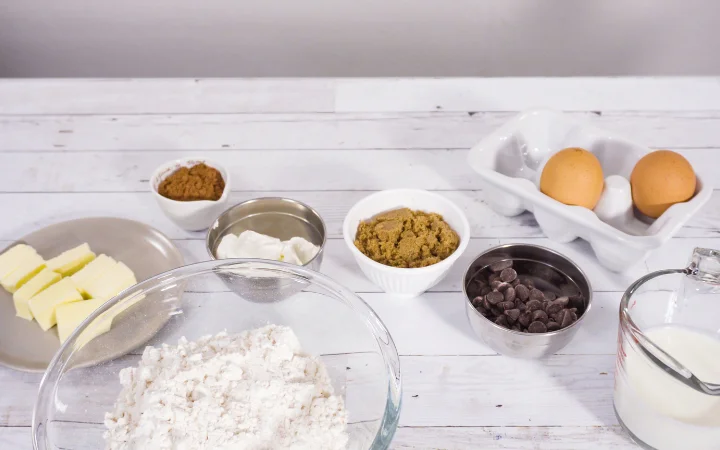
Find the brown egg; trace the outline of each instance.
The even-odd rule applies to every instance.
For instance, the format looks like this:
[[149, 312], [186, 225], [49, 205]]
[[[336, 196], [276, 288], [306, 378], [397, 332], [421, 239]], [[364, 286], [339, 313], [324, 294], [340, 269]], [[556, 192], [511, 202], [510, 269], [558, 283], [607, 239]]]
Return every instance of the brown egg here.
[[601, 164], [595, 155], [588, 151], [581, 148], [568, 148], [558, 152], [551, 157], [546, 164], [541, 175], [540, 184], [540, 191], [558, 201], [568, 205], [575, 205], [593, 209], [599, 200], [603, 190], [604, 178]]
[[657, 150], [646, 155], [638, 161], [633, 170], [630, 178], [633, 202], [639, 211], [652, 218], [658, 218], [673, 204], [687, 201], [693, 197], [696, 187], [696, 176], [690, 163], [681, 155], [669, 150]]

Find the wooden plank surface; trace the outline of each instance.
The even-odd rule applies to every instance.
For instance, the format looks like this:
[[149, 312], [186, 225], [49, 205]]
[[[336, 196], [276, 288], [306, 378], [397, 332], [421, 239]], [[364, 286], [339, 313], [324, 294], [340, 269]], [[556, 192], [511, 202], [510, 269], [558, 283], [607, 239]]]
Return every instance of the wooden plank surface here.
[[[566, 450], [577, 450], [581, 448], [588, 448], [608, 450], [628, 450], [637, 448], [618, 426], [566, 427], [543, 427], [528, 426], [524, 427], [399, 427], [395, 436], [392, 448], [397, 450], [420, 449], [445, 450], [460, 450], [480, 448], [490, 450], [535, 450], [539, 449]], [[31, 450], [29, 442], [31, 432], [29, 427], [0, 428], [0, 444], [7, 445], [9, 450]], [[97, 434], [102, 428], [97, 425], [77, 426], [79, 432], [75, 434], [82, 441], [86, 440], [88, 429], [94, 429]], [[75, 450], [97, 450], [97, 447], [83, 447], [76, 445]]]
[[[397, 187], [422, 188], [430, 190], [481, 190], [482, 181], [467, 164], [467, 150], [447, 149], [375, 150], [368, 149], [355, 151], [305, 150], [249, 150], [203, 151], [202, 155], [221, 164], [232, 173], [231, 189], [237, 191], [288, 190], [377, 190]], [[156, 168], [168, 160], [196, 156], [198, 151], [172, 151], [141, 150], [137, 151], [80, 152], [0, 152], [0, 165], [14, 168], [0, 182], [1, 192], [147, 192], [147, 182]], [[711, 181], [715, 175], [713, 168], [720, 164], [720, 147], [677, 150], [698, 168], [698, 174]], [[323, 170], [327, 171], [323, 176], [317, 176]]]
[[[201, 232], [189, 232], [181, 229], [170, 221], [157, 206], [152, 194], [148, 192], [116, 193], [69, 193], [65, 192], [43, 193], [39, 192], [21, 193], [0, 193], [0, 200], [12, 206], [14, 221], [0, 221], [0, 239], [10, 240], [19, 238], [33, 230], [60, 221], [89, 216], [113, 216], [139, 220], [158, 229], [171, 238], [184, 239], [190, 238], [204, 239], [205, 234]], [[485, 202], [482, 191], [444, 191], [440, 193], [461, 207], [471, 224], [471, 236], [477, 238], [537, 238], [544, 237], [531, 213], [524, 213], [515, 217], [502, 216], [490, 209]], [[355, 203], [370, 194], [370, 191], [253, 191], [233, 192], [230, 196], [230, 205], [252, 198], [279, 196], [296, 199], [314, 207], [324, 218], [329, 238], [342, 238], [342, 223], [346, 214]], [[714, 191], [709, 203], [676, 234], [678, 238], [720, 237], [717, 226], [720, 216], [720, 191]]]
[[0, 114], [104, 114], [238, 112], [276, 112], [295, 111], [312, 112], [333, 111], [337, 112], [434, 111], [438, 109], [449, 111], [516, 111], [539, 106], [565, 110], [648, 111], [684, 111], [717, 110], [720, 102], [720, 83], [715, 77], [640, 78], [541, 78], [523, 79], [511, 78], [461, 79], [345, 79], [341, 80], [285, 79], [149, 79], [139, 80], [117, 79], [81, 80], [50, 79], [30, 80], [1, 80], [0, 85]]
[[[358, 113], [230, 114], [208, 114], [68, 115], [0, 116], [0, 129], [4, 137], [0, 144], [0, 151], [28, 150], [32, 151], [185, 150], [275, 150], [436, 149], [467, 149], [514, 116], [516, 112], [441, 112]], [[621, 135], [650, 147], [681, 148], [720, 148], [720, 114], [714, 111], [676, 112], [644, 112], [584, 112], [570, 113], [575, 117], [615, 134]]]
[[[558, 244], [545, 239], [530, 213], [508, 219], [489, 209], [480, 184], [465, 162], [466, 150], [522, 109], [543, 106], [567, 111], [596, 125], [654, 148], [673, 148], [687, 157], [706, 181], [720, 187], [720, 81], [715, 78], [655, 79], [585, 79], [167, 80], [0, 80], [0, 208], [6, 212], [0, 224], [0, 248], [36, 229], [63, 220], [91, 216], [118, 216], [145, 222], [173, 238], [189, 263], [207, 259], [203, 233], [186, 232], [169, 221], [156, 206], [146, 183], [155, 167], [169, 159], [201, 153], [225, 164], [233, 174], [231, 203], [261, 196], [287, 196], [308, 203], [322, 213], [330, 237], [321, 271], [359, 294], [378, 314], [391, 332], [401, 357], [404, 392], [400, 425], [392, 449], [637, 449], [618, 426], [611, 406], [619, 298], [629, 283], [652, 270], [684, 266], [694, 246], [720, 248], [720, 191], [715, 191], [709, 204], [667, 244], [625, 274], [614, 274], [599, 266], [586, 242]], [[474, 336], [467, 322], [460, 278], [473, 256], [497, 244], [527, 242], [554, 248], [577, 262], [589, 276], [594, 292], [593, 308], [573, 342], [555, 356], [542, 361], [524, 361], [499, 356]], [[398, 299], [381, 292], [360, 273], [341, 236], [341, 224], [350, 206], [372, 192], [392, 187], [415, 187], [437, 190], [460, 206], [470, 220], [472, 238], [468, 249], [443, 281], [418, 299]], [[29, 425], [40, 376], [0, 368], [0, 449], [30, 449]], [[225, 302], [228, 312], [233, 310], [232, 294], [220, 283], [209, 282], [186, 294], [189, 308], [201, 306], [203, 301]], [[353, 344], [341, 340], [311, 343], [319, 352]], [[95, 380], [99, 395], [111, 398], [117, 384]], [[78, 425], [75, 435], [100, 436], [97, 424]], [[172, 341], [178, 337], [170, 327], [155, 339]], [[91, 440], [78, 441], [66, 448], [94, 448]], [[201, 315], [189, 315], [199, 331], [203, 326]], [[314, 320], [297, 312], [297, 320]]]
[[337, 84], [336, 112], [355, 111], [431, 111], [435, 110], [458, 111], [517, 111], [540, 106], [563, 110], [632, 111], [674, 111], [717, 110], [720, 103], [720, 83], [717, 77], [681, 78], [652, 77], [612, 78], [506, 78], [472, 79], [455, 78], [435, 79], [380, 79], [342, 80]]

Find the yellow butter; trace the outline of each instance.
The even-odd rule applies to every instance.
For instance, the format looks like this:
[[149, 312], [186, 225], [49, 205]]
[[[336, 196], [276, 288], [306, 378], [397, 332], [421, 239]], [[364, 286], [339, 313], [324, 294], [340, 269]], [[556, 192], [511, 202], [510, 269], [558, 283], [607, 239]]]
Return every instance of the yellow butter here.
[[13, 293], [43, 269], [46, 264], [42, 257], [33, 250], [33, 252], [25, 255], [18, 266], [8, 274], [1, 279], [0, 282], [2, 285], [8, 292]]
[[78, 292], [70, 278], [65, 278], [52, 285], [29, 300], [28, 303], [31, 313], [45, 332], [57, 323], [56, 312], [57, 307], [63, 304], [75, 302], [84, 300], [79, 292]]
[[47, 261], [47, 266], [49, 269], [59, 273], [64, 276], [69, 276], [75, 273], [81, 269], [95, 258], [95, 254], [91, 250], [89, 244], [85, 243], [79, 246], [65, 252]]
[[45, 268], [26, 283], [14, 293], [13, 298], [17, 316], [31, 321], [33, 317], [28, 305], [28, 301], [33, 297], [51, 285], [61, 280], [61, 275], [46, 268]]
[[25, 259], [30, 255], [38, 253], [30, 246], [25, 244], [17, 244], [0, 255], [0, 279], [1, 279], [8, 275], [20, 265], [24, 259]]
[[[106, 301], [103, 299], [94, 299], [75, 302], [58, 306], [56, 312], [58, 334], [61, 342], [64, 343], [72, 332], [99, 307]], [[110, 330], [111, 320], [102, 318], [98, 318], [86, 329], [81, 336], [83, 345], [98, 336]]]
[[86, 288], [90, 284], [101, 277], [106, 273], [111, 271], [117, 263], [114, 259], [104, 254], [101, 254], [79, 271], [70, 277], [84, 298], [90, 298]]
[[122, 291], [132, 286], [137, 283], [133, 272], [123, 262], [119, 262], [102, 276], [85, 285], [85, 290], [90, 297], [94, 299], [103, 299], [107, 300], [113, 297]]
[[[74, 330], [98, 308], [104, 304], [106, 300], [101, 298], [60, 305], [56, 310], [58, 332], [61, 342], [64, 342]], [[78, 337], [77, 344], [81, 347], [97, 337], [109, 331], [115, 318], [120, 314], [144, 298], [144, 295], [137, 295], [124, 303], [114, 306], [94, 320]]]

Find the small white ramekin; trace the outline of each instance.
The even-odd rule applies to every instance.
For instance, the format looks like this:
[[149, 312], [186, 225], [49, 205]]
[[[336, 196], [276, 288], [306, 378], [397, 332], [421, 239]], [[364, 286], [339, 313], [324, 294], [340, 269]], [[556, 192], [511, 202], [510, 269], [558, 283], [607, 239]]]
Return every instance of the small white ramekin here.
[[[396, 189], [378, 192], [363, 199], [352, 207], [344, 220], [343, 229], [344, 239], [360, 268], [369, 279], [387, 293], [406, 298], [416, 297], [434, 286], [444, 278], [452, 266], [467, 248], [470, 237], [470, 228], [468, 220], [460, 208], [444, 197], [436, 193], [413, 189]], [[460, 245], [452, 255], [437, 264], [420, 268], [400, 268], [383, 265], [371, 259], [358, 250], [354, 243], [358, 225], [378, 214], [403, 207], [442, 215], [444, 219], [456, 232], [460, 238]]]
[[[230, 186], [230, 178], [228, 173], [220, 164], [201, 157], [191, 157], [171, 161], [160, 166], [153, 174], [150, 180], [150, 186], [157, 203], [166, 215], [181, 228], [190, 231], [198, 231], [207, 229], [226, 208], [229, 200]], [[195, 201], [178, 201], [169, 199], [159, 194], [158, 189], [161, 182], [168, 176], [182, 167], [191, 167], [200, 163], [204, 163], [220, 172], [225, 182], [225, 188], [220, 198], [216, 201], [205, 200]]]

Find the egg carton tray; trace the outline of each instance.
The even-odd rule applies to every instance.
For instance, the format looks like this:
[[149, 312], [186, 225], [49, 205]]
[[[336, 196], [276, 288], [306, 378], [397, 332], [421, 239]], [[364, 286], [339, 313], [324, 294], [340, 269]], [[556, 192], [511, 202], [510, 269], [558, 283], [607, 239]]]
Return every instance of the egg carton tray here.
[[604, 178], [615, 174], [628, 179], [637, 161], [653, 150], [566, 114], [547, 110], [531, 110], [519, 114], [480, 142], [469, 151], [468, 162], [481, 178], [486, 200], [495, 211], [506, 216], [515, 216], [527, 210], [533, 213], [538, 224], [546, 236], [556, 242], [565, 243], [581, 238], [588, 241], [600, 263], [610, 271], [621, 272], [646, 259], [652, 251], [666, 242], [709, 200], [713, 189], [698, 176], [695, 194], [691, 200], [673, 205], [658, 219], [651, 221], [636, 214], [622, 230], [600, 220], [594, 212], [584, 207], [565, 205], [540, 192], [539, 187], [540, 176], [547, 160], [557, 151], [570, 147], [581, 147], [593, 153], [601, 163]]

